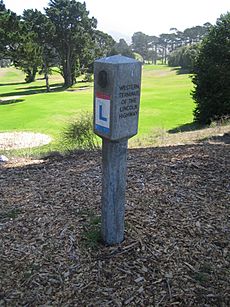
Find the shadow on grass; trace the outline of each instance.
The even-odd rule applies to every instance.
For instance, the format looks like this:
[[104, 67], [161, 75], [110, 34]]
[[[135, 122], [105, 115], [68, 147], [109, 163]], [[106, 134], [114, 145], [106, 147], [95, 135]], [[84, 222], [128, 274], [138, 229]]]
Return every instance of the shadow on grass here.
[[74, 88], [68, 88], [67, 91], [74, 92], [75, 91], [79, 91], [86, 90], [91, 88], [93, 87], [88, 85], [86, 86], [81, 86]]
[[[19, 87], [10, 92], [1, 94], [1, 97], [22, 96], [32, 95], [36, 94], [47, 93], [46, 86], [44, 85], [31, 85], [33, 86], [29, 86]], [[88, 89], [92, 87], [88, 85], [83, 85], [76, 87], [69, 87], [69, 88], [63, 85], [63, 83], [56, 83], [54, 84], [50, 84], [50, 92], [61, 92], [66, 90], [71, 91], [78, 91]], [[26, 84], [28, 83], [24, 82], [15, 83], [17, 82], [13, 83], [8, 83], [0, 84], [0, 86], [4, 86], [21, 85], [28, 85]], [[84, 81], [79, 81], [78, 83], [84, 84], [88, 82]], [[6, 103], [0, 103], [3, 104], [8, 104]]]
[[171, 69], [172, 71], [176, 71], [177, 76], [178, 75], [187, 74], [192, 74], [192, 72], [188, 69], [183, 68], [179, 67], [176, 67]]
[[8, 99], [10, 100], [5, 100], [1, 101], [0, 99], [0, 106], [3, 105], [15, 104], [21, 102], [25, 100], [23, 99]]
[[17, 85], [26, 84], [26, 82], [14, 82], [12, 83], [0, 83], [0, 86], [12, 86]]
[[168, 130], [168, 133], [172, 134], [182, 132], [186, 132], [198, 130], [204, 129], [205, 127], [193, 122], [185, 124], [184, 124], [180, 126], [176, 127], [172, 129]]
[[38, 86], [34, 86], [22, 87], [17, 88], [16, 90], [25, 90], [30, 89], [31, 90], [35, 90], [39, 89], [42, 90], [46, 89], [46, 87], [44, 84], [43, 86], [39, 85]]
[[[35, 91], [39, 90], [43, 91], [45, 90], [46, 92], [46, 85], [37, 85], [39, 86], [35, 86], [21, 87], [16, 90], [28, 90], [26, 89], [33, 90], [37, 90]], [[51, 84], [50, 87], [53, 91], [54, 90], [57, 88], [59, 89], [62, 88], [63, 90], [64, 86], [63, 88], [63, 83], [54, 83], [56, 84]]]
[[[15, 90], [12, 92], [1, 94], [1, 97], [8, 97], [17, 95], [18, 96], [23, 96], [37, 94], [43, 93], [47, 93], [46, 88], [46, 86], [32, 86], [30, 87], [20, 88]], [[59, 84], [54, 84], [50, 85], [50, 92], [57, 92], [66, 90], [66, 86], [65, 88], [62, 83], [57, 83]], [[24, 89], [24, 91], [19, 91], [22, 89]], [[25, 84], [24, 82], [23, 84]]]

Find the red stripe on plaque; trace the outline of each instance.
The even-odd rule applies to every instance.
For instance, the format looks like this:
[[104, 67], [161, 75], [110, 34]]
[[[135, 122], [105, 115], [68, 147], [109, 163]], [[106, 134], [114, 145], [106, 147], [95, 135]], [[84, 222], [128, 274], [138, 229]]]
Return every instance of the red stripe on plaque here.
[[110, 96], [103, 93], [97, 92], [96, 95], [97, 98], [106, 99], [106, 100], [110, 100]]

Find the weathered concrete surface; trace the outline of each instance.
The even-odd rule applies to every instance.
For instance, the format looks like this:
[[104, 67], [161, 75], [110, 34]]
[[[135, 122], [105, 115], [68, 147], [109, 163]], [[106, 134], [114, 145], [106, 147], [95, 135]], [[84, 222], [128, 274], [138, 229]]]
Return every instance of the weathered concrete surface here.
[[[142, 64], [137, 60], [122, 56], [115, 55], [95, 61], [94, 66], [94, 114], [96, 115], [94, 118], [94, 130], [97, 135], [112, 140], [118, 140], [124, 138], [129, 138], [137, 134], [138, 126], [140, 100], [141, 86], [141, 70]], [[99, 116], [99, 109], [101, 106], [101, 112]]]
[[111, 57], [103, 58], [95, 61], [94, 66], [94, 132], [103, 139], [102, 148], [103, 171], [102, 188], [102, 237], [105, 244], [111, 245], [121, 243], [124, 238], [125, 193], [126, 185], [126, 171], [127, 147], [128, 139], [136, 134], [138, 130], [138, 124], [141, 86], [141, 62], [135, 60], [130, 58], [116, 55]]
[[102, 192], [102, 238], [105, 243], [110, 245], [119, 243], [123, 241], [124, 237], [124, 225], [125, 203], [126, 177], [127, 151], [127, 147], [128, 139], [118, 141], [120, 142], [103, 139], [102, 160], [103, 167]]

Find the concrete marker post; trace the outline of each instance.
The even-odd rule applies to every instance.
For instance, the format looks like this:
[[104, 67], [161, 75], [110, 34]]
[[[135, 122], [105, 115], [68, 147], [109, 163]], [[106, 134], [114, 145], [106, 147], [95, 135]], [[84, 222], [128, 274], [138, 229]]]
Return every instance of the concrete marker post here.
[[122, 56], [112, 56], [95, 61], [94, 66], [94, 132], [102, 138], [102, 166], [103, 170], [102, 187], [102, 238], [105, 244], [110, 245], [121, 243], [124, 238], [125, 193], [126, 187], [126, 172], [128, 139], [136, 134], [138, 130], [138, 125], [141, 83], [141, 62]]

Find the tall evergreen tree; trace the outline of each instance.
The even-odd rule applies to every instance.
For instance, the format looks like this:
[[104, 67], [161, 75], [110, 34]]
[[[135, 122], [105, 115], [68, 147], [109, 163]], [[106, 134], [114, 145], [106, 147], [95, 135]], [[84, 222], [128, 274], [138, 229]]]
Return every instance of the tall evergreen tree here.
[[2, 0], [0, 0], [0, 56], [10, 58], [11, 54], [11, 51], [15, 50], [16, 47], [18, 43], [19, 33], [19, 22], [20, 18], [13, 12], [7, 9], [6, 8]]
[[0, 0], [0, 12], [1, 14], [5, 12], [6, 10], [5, 4], [4, 4], [3, 0]]
[[192, 72], [193, 70], [195, 61], [198, 56], [199, 52], [200, 43], [196, 43], [196, 44], [189, 45], [187, 46], [183, 46], [178, 48], [169, 54], [168, 59], [168, 65], [171, 67], [176, 67], [180, 66], [183, 70], [184, 69], [188, 70], [188, 72]]
[[42, 65], [42, 46], [37, 42], [36, 37], [37, 39], [37, 34], [33, 31], [32, 26], [29, 21], [27, 21], [24, 15], [27, 11], [24, 11], [23, 17], [20, 21], [19, 26], [19, 31], [18, 42], [17, 46], [13, 52], [12, 50], [12, 59], [15, 66], [25, 72], [26, 76], [25, 81], [28, 83], [35, 81], [35, 77], [39, 67]]
[[64, 83], [66, 87], [73, 85], [78, 75], [80, 74], [82, 66], [82, 61], [84, 63], [86, 46], [90, 46], [93, 39], [93, 31], [96, 27], [97, 22], [95, 18], [89, 18], [89, 13], [86, 9], [86, 4], [78, 2], [74, 0], [51, 0], [47, 9], [46, 7], [46, 15], [52, 23], [54, 27], [53, 34], [50, 38], [50, 43], [55, 49], [58, 54], [60, 61], [60, 68], [64, 79]]
[[94, 37], [95, 49], [94, 47], [95, 54], [95, 58], [100, 57], [105, 57], [109, 54], [110, 54], [112, 49], [115, 44], [115, 40], [110, 35], [99, 30], [95, 30], [94, 33]]
[[193, 81], [195, 88], [192, 95], [196, 104], [196, 108], [194, 114], [195, 120], [203, 124], [209, 124], [212, 120], [219, 119], [223, 116], [230, 116], [230, 13], [221, 16], [217, 21], [216, 25], [212, 27], [209, 33], [203, 41], [198, 59], [195, 66]]
[[[53, 32], [53, 26], [47, 17], [38, 10], [34, 10], [28, 9], [23, 12], [23, 20], [28, 33], [33, 33], [33, 41], [34, 45], [38, 47], [40, 51], [39, 58], [40, 64], [39, 62], [39, 67], [44, 74], [46, 82], [47, 93], [50, 91], [49, 82], [49, 75], [51, 72], [51, 67], [58, 64], [57, 54], [54, 48], [50, 44], [49, 42]], [[35, 57], [35, 61], [37, 60]]]
[[119, 54], [127, 57], [134, 58], [135, 58], [135, 57], [131, 49], [128, 45], [124, 39], [120, 39], [118, 43], [115, 43], [113, 47], [110, 52], [110, 55], [114, 55]]
[[139, 53], [143, 58], [145, 60], [147, 60], [148, 56], [149, 43], [151, 42], [150, 37], [142, 32], [135, 32], [132, 37], [132, 47], [134, 51], [135, 52]]

